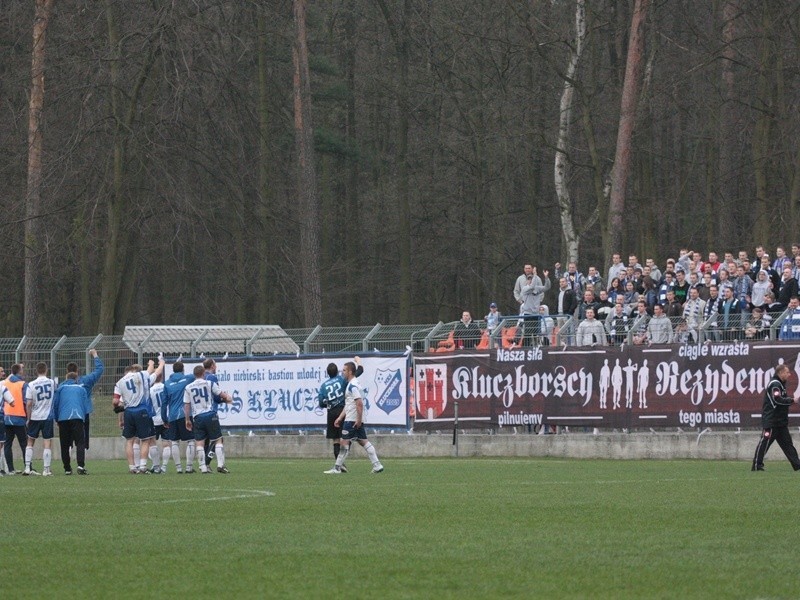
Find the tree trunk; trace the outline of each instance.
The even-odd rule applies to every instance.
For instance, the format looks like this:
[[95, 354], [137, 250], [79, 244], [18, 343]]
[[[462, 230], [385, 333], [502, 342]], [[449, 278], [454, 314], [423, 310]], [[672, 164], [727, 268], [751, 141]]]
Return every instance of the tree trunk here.
[[752, 213], [754, 219], [753, 235], [757, 244], [762, 244], [773, 237], [770, 215], [770, 203], [767, 174], [772, 117], [772, 91], [769, 78], [773, 62], [770, 47], [771, 43], [770, 39], [771, 19], [769, 3], [765, 3], [762, 7], [762, 28], [760, 32], [759, 71], [755, 107], [758, 113], [752, 140], [752, 147], [755, 183], [756, 187], [756, 205]]
[[569, 144], [575, 87], [574, 82], [575, 73], [583, 50], [586, 33], [586, 17], [584, 0], [576, 0], [575, 23], [576, 35], [574, 48], [571, 53], [565, 75], [564, 84], [560, 104], [560, 112], [557, 147], [555, 156], [554, 179], [560, 214], [563, 235], [566, 248], [566, 262], [578, 261], [580, 237], [575, 227], [572, 203], [567, 183], [568, 157], [567, 149]]
[[120, 78], [121, 40], [116, 19], [113, 0], [105, 0], [109, 45], [112, 55], [109, 62], [111, 77], [111, 109], [114, 122], [113, 173], [112, 192], [108, 201], [106, 245], [101, 282], [100, 304], [98, 328], [101, 333], [112, 334], [125, 325], [118, 321], [120, 296], [124, 276], [133, 277], [129, 269], [133, 262], [122, 256], [123, 252], [132, 253], [133, 249], [127, 246], [132, 237], [123, 223], [123, 213], [129, 201], [125, 194], [124, 188], [127, 154], [127, 139], [136, 114], [139, 97], [156, 55], [153, 45], [149, 49], [132, 90], [127, 95], [128, 101], [123, 111], [123, 97]]
[[[714, 178], [718, 183], [711, 205], [711, 214], [715, 217], [709, 221], [709, 238], [718, 239], [735, 239], [735, 224], [738, 170], [735, 165], [735, 153], [740, 125], [737, 121], [734, 63], [737, 58], [734, 43], [736, 35], [735, 19], [740, 11], [733, 0], [725, 0], [723, 8], [723, 25], [722, 29], [723, 47], [721, 64], [722, 68], [722, 103], [720, 108], [718, 134], [719, 148], [718, 171]], [[717, 228], [712, 227], [716, 221]]]
[[609, 229], [612, 240], [611, 246], [618, 249], [622, 247], [623, 240], [626, 187], [631, 164], [632, 141], [635, 122], [637, 103], [641, 87], [641, 77], [644, 49], [644, 26], [650, 0], [636, 0], [631, 20], [631, 25], [621, 103], [621, 107], [614, 162], [611, 172], [611, 186], [609, 204]]
[[[319, 245], [319, 202], [316, 178], [313, 131], [311, 115], [311, 98], [306, 25], [306, 12], [307, 0], [293, 0], [295, 35], [293, 50], [294, 79], [293, 83], [296, 166], [296, 190], [298, 201], [299, 220], [301, 225], [299, 254], [301, 299], [303, 310], [304, 325], [309, 328], [322, 323], [322, 314]], [[359, 233], [348, 229], [347, 236]]]
[[258, 189], [259, 193], [258, 214], [260, 218], [263, 235], [258, 236], [259, 242], [259, 276], [258, 281], [259, 291], [257, 301], [257, 313], [259, 323], [270, 323], [273, 316], [272, 301], [277, 282], [270, 280], [272, 263], [271, 236], [273, 232], [270, 208], [272, 199], [270, 170], [271, 158], [270, 152], [269, 119], [270, 119], [267, 45], [267, 20], [264, 6], [259, 5], [257, 21], [258, 25], [257, 33], [258, 39], [257, 49], [258, 55], [258, 114], [259, 136]]
[[23, 333], [27, 336], [34, 336], [38, 334], [41, 303], [40, 297], [42, 253], [47, 251], [46, 241], [42, 238], [47, 234], [42, 226], [41, 206], [42, 166], [43, 140], [41, 127], [44, 96], [44, 73], [47, 30], [53, 6], [53, 0], [36, 0], [33, 36], [31, 71], [31, 94], [29, 102], [28, 149], [28, 167], [25, 216], [24, 291], [24, 318]]
[[399, 261], [399, 286], [397, 290], [399, 298], [399, 313], [398, 317], [400, 322], [410, 322], [413, 293], [411, 271], [411, 223], [410, 190], [408, 160], [409, 115], [410, 111], [409, 94], [409, 22], [411, 14], [411, 0], [403, 0], [403, 15], [398, 27], [384, 0], [378, 0], [378, 4], [384, 16], [392, 38], [398, 62], [399, 79], [397, 88], [398, 120], [396, 157], [399, 204], [398, 208], [399, 216], [398, 242], [397, 249]]
[[[345, 131], [349, 147], [356, 148], [358, 144], [356, 125], [357, 114], [356, 109], [357, 92], [355, 82], [356, 50], [357, 42], [356, 37], [358, 13], [355, 0], [347, 0], [345, 12], [345, 74], [348, 93], [346, 102]], [[359, 159], [352, 156], [346, 159], [348, 164], [345, 184], [346, 204], [349, 225], [356, 231], [361, 231], [359, 208]], [[346, 258], [347, 272], [345, 277], [346, 289], [355, 289], [362, 280], [362, 266], [359, 258], [362, 245], [360, 237], [348, 242], [343, 252]], [[349, 297], [345, 300], [346, 314], [349, 323], [361, 324], [361, 311], [362, 303], [359, 298]]]

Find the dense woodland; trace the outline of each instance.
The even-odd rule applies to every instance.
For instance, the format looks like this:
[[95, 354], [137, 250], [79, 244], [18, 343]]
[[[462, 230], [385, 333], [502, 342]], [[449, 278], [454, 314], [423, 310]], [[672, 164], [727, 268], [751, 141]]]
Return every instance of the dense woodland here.
[[121, 332], [126, 324], [277, 323], [287, 327], [456, 320], [464, 307], [481, 316], [492, 299], [504, 312], [514, 310], [512, 286], [526, 261], [545, 267], [570, 258], [605, 269], [611, 250], [654, 257], [660, 264], [680, 246], [721, 252], [800, 240], [800, 2], [787, 0], [3, 0], [0, 15], [0, 191], [3, 258], [0, 336]]

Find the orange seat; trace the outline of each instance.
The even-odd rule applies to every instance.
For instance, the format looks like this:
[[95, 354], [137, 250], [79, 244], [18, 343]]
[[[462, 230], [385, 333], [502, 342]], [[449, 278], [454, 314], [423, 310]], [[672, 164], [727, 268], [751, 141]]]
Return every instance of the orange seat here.
[[487, 329], [483, 331], [481, 338], [479, 342], [476, 346], [476, 349], [480, 350], [484, 350], [489, 349], [490, 343], [489, 334], [489, 330]]
[[502, 347], [505, 349], [513, 348], [515, 345], [515, 341], [517, 333], [518, 327], [516, 326], [512, 326], [503, 329], [502, 334]]
[[446, 339], [439, 342], [436, 349], [436, 352], [447, 352], [455, 350], [454, 330], [452, 330]]

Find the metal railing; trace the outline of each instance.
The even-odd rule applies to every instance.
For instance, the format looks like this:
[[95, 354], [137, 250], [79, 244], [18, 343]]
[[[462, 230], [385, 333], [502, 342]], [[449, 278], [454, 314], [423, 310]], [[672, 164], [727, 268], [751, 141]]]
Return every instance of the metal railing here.
[[[62, 379], [68, 362], [78, 363], [81, 374], [91, 372], [94, 367], [89, 351], [96, 348], [105, 366], [105, 373], [93, 390], [95, 413], [92, 420], [92, 431], [98, 435], [119, 435], [117, 418], [110, 409], [114, 385], [123, 376], [125, 367], [135, 362], [146, 364], [148, 359], [155, 359], [161, 350], [157, 344], [143, 343], [135, 351], [119, 336], [98, 335], [85, 337], [17, 338], [0, 338], [0, 363], [8, 373], [13, 363], [25, 363], [28, 379], [35, 371], [35, 363], [47, 363], [51, 377]], [[388, 352], [414, 352], [457, 351], [457, 347], [447, 344], [459, 321], [446, 323], [407, 325], [382, 325], [330, 328], [320, 327], [284, 331], [296, 344], [302, 354]], [[785, 322], [792, 312], [788, 311], [769, 315], [758, 323], [752, 322], [751, 315], [739, 315], [724, 328], [718, 315], [693, 326], [682, 318], [670, 317], [670, 339], [665, 343], [678, 344], [759, 340], [777, 340], [784, 336], [800, 338], [800, 312], [792, 322]], [[486, 331], [486, 321], [475, 321], [480, 331], [480, 338], [472, 339], [484, 349], [546, 345], [575, 346], [580, 320], [570, 315], [526, 316], [502, 316], [500, 323], [492, 331]], [[653, 343], [647, 328], [651, 321], [649, 317], [628, 319], [628, 329], [613, 337], [605, 321], [608, 345]], [[258, 352], [259, 332], [241, 340], [241, 351], [229, 358], [270, 356], [274, 353]], [[796, 325], [794, 334], [787, 333], [791, 328], [783, 325]], [[221, 358], [222, 352], [208, 355]]]

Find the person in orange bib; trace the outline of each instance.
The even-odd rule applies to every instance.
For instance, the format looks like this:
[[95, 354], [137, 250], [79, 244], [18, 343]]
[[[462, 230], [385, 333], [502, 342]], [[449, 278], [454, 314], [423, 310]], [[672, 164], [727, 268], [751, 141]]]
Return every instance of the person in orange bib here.
[[24, 380], [24, 364], [20, 363], [11, 366], [11, 374], [2, 384], [9, 392], [14, 400], [14, 404], [6, 404], [4, 420], [5, 425], [7, 442], [4, 448], [4, 453], [9, 475], [22, 473], [14, 469], [13, 458], [13, 442], [15, 437], [17, 438], [24, 462], [24, 455], [27, 442], [26, 424], [28, 418], [25, 401], [25, 396], [27, 392], [27, 384]]

